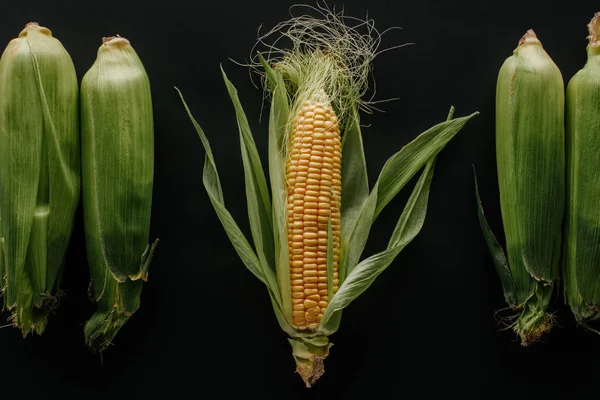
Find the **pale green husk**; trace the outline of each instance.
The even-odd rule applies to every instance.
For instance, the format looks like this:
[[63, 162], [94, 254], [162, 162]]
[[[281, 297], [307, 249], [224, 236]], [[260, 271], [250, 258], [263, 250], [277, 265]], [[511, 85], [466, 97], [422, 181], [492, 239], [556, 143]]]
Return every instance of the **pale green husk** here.
[[81, 95], [83, 192], [83, 208], [87, 255], [91, 278], [89, 293], [91, 299], [97, 303], [97, 310], [84, 327], [86, 344], [93, 350], [103, 351], [111, 344], [115, 336], [123, 325], [139, 307], [143, 282], [147, 280], [148, 268], [158, 239], [152, 246], [148, 246], [151, 211], [154, 165], [154, 132], [152, 102], [149, 79], [141, 61], [127, 39], [117, 37], [105, 38], [98, 51], [97, 59], [82, 80]]
[[48, 315], [57, 305], [65, 254], [73, 228], [73, 221], [80, 194], [80, 173], [78, 99], [79, 92], [75, 68], [69, 55], [60, 42], [52, 36], [52, 31], [31, 22], [7, 46], [0, 61], [0, 229], [1, 235], [0, 276], [5, 305], [12, 313], [12, 322], [26, 335], [31, 332], [42, 334], [47, 324]]
[[587, 46], [587, 62], [583, 68], [574, 75], [567, 86], [566, 107], [567, 169], [567, 198], [563, 271], [565, 283], [565, 294], [569, 305], [578, 322], [587, 327], [589, 322], [596, 320], [600, 317], [600, 142], [600, 42], [598, 41], [600, 13], [597, 13], [589, 23], [589, 42]]
[[[250, 271], [266, 285], [279, 325], [289, 335], [297, 370], [308, 388], [324, 373], [323, 363], [331, 346], [328, 337], [338, 330], [343, 309], [368, 288], [377, 276], [385, 270], [399, 253], [417, 234], [423, 225], [436, 156], [476, 113], [463, 117], [442, 122], [423, 133], [388, 160], [373, 188], [369, 190], [358, 112], [370, 105], [359, 97], [365, 93], [370, 65], [376, 50], [371, 39], [359, 37], [358, 31], [349, 26], [343, 16], [322, 9], [322, 19], [304, 15], [278, 25], [272, 32], [292, 39], [293, 47], [289, 50], [274, 50], [257, 56], [270, 102], [268, 162], [270, 186], [265, 176], [254, 140], [236, 90], [223, 71], [223, 77], [236, 112], [244, 168], [248, 212], [254, 249], [249, 243], [225, 207], [221, 184], [209, 142], [204, 132], [194, 118], [180, 92], [182, 101], [206, 151], [203, 176], [203, 182], [214, 208], [239, 256]], [[303, 101], [324, 94], [339, 116], [342, 139], [342, 178], [340, 288], [330, 301], [319, 327], [314, 331], [297, 331], [293, 328], [286, 227], [285, 164], [290, 123], [294, 117], [297, 108]], [[421, 168], [423, 170], [385, 250], [360, 261], [373, 222], [385, 206]], [[328, 265], [330, 280], [332, 269], [332, 240], [330, 233]]]
[[553, 317], [547, 310], [559, 273], [562, 222], [564, 211], [565, 167], [564, 144], [564, 86], [560, 71], [546, 52], [531, 29], [523, 37], [511, 56], [505, 60], [498, 74], [496, 97], [496, 145], [500, 201], [507, 248], [507, 257], [487, 224], [478, 198], [479, 215], [481, 224], [503, 286], [505, 299], [514, 313], [513, 322], [509, 324], [520, 337], [523, 345], [533, 344], [552, 327]]

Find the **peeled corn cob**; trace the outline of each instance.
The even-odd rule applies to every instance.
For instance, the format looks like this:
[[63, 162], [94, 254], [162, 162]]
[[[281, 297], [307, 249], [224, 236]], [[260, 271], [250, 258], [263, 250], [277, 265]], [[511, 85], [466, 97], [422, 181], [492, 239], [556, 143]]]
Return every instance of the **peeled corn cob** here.
[[104, 351], [123, 325], [139, 307], [143, 282], [147, 280], [147, 272], [157, 240], [152, 246], [148, 246], [154, 167], [154, 141], [152, 104], [149, 80], [141, 61], [127, 39], [117, 36], [104, 39], [98, 51], [96, 61], [83, 78], [81, 90], [83, 191], [83, 206], [87, 253], [91, 276], [90, 295], [97, 304], [97, 310], [85, 326], [86, 343], [91, 349]]
[[293, 309], [293, 321], [296, 328], [300, 330], [317, 328], [328, 302], [327, 261], [328, 222], [331, 217], [333, 237], [333, 293], [337, 292], [339, 286], [338, 269], [340, 245], [341, 162], [341, 138], [335, 112], [329, 103], [324, 92], [320, 98], [305, 102], [294, 122], [286, 167], [287, 177], [288, 214], [287, 222], [291, 288]]
[[587, 323], [600, 318], [600, 218], [600, 166], [599, 162], [600, 146], [600, 119], [599, 115], [600, 97], [600, 42], [598, 38], [600, 31], [600, 13], [597, 13], [589, 23], [589, 42], [587, 46], [587, 62], [583, 68], [574, 75], [567, 86], [566, 105], [567, 167], [567, 199], [563, 274], [564, 272], [565, 288], [567, 300], [578, 322], [587, 327]]
[[0, 60], [0, 180], [1, 252], [0, 280], [6, 307], [11, 310], [14, 324], [26, 335], [33, 331], [41, 335], [46, 327], [49, 310], [56, 307], [65, 254], [73, 228], [73, 219], [80, 195], [80, 165], [78, 119], [78, 84], [74, 66], [69, 55], [60, 42], [53, 37], [50, 30], [35, 23], [28, 23], [16, 39], [9, 43]]
[[486, 223], [480, 207], [480, 220], [502, 282], [506, 301], [517, 315], [512, 327], [520, 337], [523, 345], [532, 344], [552, 327], [552, 318], [547, 309], [559, 271], [559, 261], [561, 245], [561, 227], [564, 210], [564, 86], [560, 71], [546, 52], [533, 31], [529, 30], [521, 39], [513, 54], [503, 64], [498, 74], [496, 100], [496, 146], [500, 200], [508, 257], [508, 261]]

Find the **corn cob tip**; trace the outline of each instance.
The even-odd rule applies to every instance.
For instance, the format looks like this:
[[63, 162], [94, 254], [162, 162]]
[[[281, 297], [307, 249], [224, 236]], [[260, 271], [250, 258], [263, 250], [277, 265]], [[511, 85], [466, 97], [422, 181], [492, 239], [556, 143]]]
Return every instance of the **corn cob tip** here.
[[129, 45], [130, 43], [127, 39], [122, 37], [118, 34], [114, 36], [104, 37], [103, 36], [102, 41], [103, 45], [108, 46], [113, 46], [117, 47], [120, 46]]
[[28, 22], [18, 36], [19, 38], [27, 36], [28, 32], [34, 30], [40, 33], [50, 36], [52, 36], [52, 34], [51, 30], [45, 27], [39, 25], [39, 23], [35, 22]]
[[522, 37], [519, 42], [519, 46], [521, 46], [529, 44], [540, 44], [541, 46], [541, 43], [534, 31], [530, 28]]
[[600, 27], [599, 20], [600, 22], [600, 12], [596, 12], [588, 25], [588, 29], [589, 35], [587, 38], [589, 39], [589, 47], [592, 48], [599, 47], [600, 43], [598, 43], [598, 39]]

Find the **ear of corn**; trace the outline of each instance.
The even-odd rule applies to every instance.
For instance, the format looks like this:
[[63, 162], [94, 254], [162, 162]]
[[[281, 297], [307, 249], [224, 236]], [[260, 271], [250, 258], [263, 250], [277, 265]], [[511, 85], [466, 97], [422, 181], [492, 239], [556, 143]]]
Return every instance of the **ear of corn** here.
[[69, 55], [60, 42], [53, 37], [50, 30], [31, 22], [6, 48], [0, 61], [0, 195], [2, 268], [0, 267], [5, 304], [12, 312], [13, 323], [25, 334], [34, 331], [41, 335], [46, 326], [48, 313], [56, 305], [65, 254], [72, 231], [74, 214], [79, 200], [80, 186], [80, 167], [78, 117], [78, 84], [74, 66]]
[[81, 92], [83, 190], [83, 204], [86, 245], [91, 278], [90, 295], [97, 304], [97, 310], [85, 327], [86, 343], [93, 349], [102, 351], [109, 345], [122, 326], [139, 307], [142, 285], [147, 279], [147, 271], [157, 240], [152, 246], [148, 246], [152, 195], [154, 158], [153, 117], [150, 84], [141, 61], [127, 39], [118, 37], [105, 38], [99, 49], [96, 61], [83, 78]]
[[512, 56], [506, 60], [499, 71], [496, 96], [496, 146], [500, 200], [507, 250], [507, 258], [486, 223], [480, 210], [481, 222], [503, 284], [506, 298], [511, 308], [519, 314], [512, 327], [520, 335], [523, 345], [531, 344], [551, 328], [552, 320], [547, 309], [559, 271], [559, 261], [561, 245], [561, 227], [564, 210], [564, 87], [560, 71], [545, 51], [533, 31], [529, 30], [520, 41]]
[[600, 13], [597, 13], [589, 24], [589, 43], [587, 47], [587, 62], [583, 68], [574, 75], [567, 86], [566, 105], [567, 169], [567, 197], [564, 256], [564, 275], [567, 300], [578, 322], [586, 326], [588, 321], [597, 319], [600, 315], [600, 209], [598, 201], [600, 197], [600, 120], [598, 116], [600, 101], [600, 41], [598, 41]]
[[[341, 320], [341, 311], [369, 287], [420, 230], [424, 219], [435, 157], [476, 113], [439, 124], [424, 133], [389, 159], [373, 189], [369, 192], [358, 110], [369, 107], [359, 99], [364, 93], [374, 51], [373, 42], [345, 25], [341, 17], [323, 9], [325, 20], [304, 16], [282, 23], [270, 32], [288, 36], [295, 46], [289, 50], [272, 49], [268, 61], [259, 53], [255, 67], [262, 68], [263, 83], [270, 96], [271, 105], [269, 123], [269, 156], [270, 197], [254, 140], [236, 90], [223, 71], [223, 77], [233, 103], [238, 124], [250, 225], [255, 249], [248, 242], [226, 208], [220, 181], [209, 141], [180, 94], [184, 106], [206, 151], [203, 175], [204, 186], [217, 214], [236, 251], [248, 269], [266, 285], [278, 323], [288, 335], [297, 370], [308, 388], [324, 373], [324, 360], [328, 355], [331, 344], [328, 337], [337, 331]], [[385, 206], [421, 168], [422, 174], [385, 250], [358, 262], [374, 220]]]
[[329, 275], [327, 265], [328, 224], [331, 220], [333, 250], [332, 289], [334, 295], [339, 287], [338, 270], [340, 243], [341, 160], [341, 138], [336, 115], [324, 92], [320, 96], [306, 101], [292, 123], [286, 166], [287, 182], [286, 194], [287, 198], [287, 224], [293, 323], [297, 330], [316, 329], [328, 304], [328, 280]]

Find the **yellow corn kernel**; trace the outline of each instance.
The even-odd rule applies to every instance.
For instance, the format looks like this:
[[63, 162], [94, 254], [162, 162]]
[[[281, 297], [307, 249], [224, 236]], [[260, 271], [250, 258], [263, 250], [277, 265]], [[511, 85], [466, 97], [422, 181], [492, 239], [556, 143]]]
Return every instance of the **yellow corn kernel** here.
[[[341, 190], [341, 137], [334, 110], [330, 105], [315, 101], [307, 101], [296, 116], [289, 139], [290, 147], [286, 166], [288, 209], [293, 211], [287, 215], [289, 247], [290, 272], [293, 277], [292, 288], [294, 303], [293, 319], [296, 329], [316, 329], [327, 306], [327, 223], [331, 217], [334, 249], [339, 249], [340, 241], [339, 233]], [[333, 268], [334, 278], [334, 294], [338, 287], [338, 265], [339, 255], [334, 260]]]

